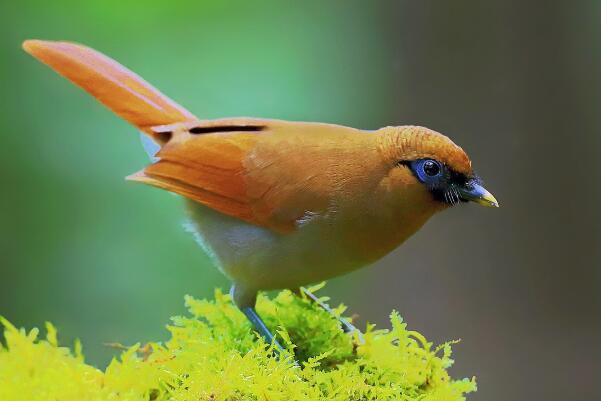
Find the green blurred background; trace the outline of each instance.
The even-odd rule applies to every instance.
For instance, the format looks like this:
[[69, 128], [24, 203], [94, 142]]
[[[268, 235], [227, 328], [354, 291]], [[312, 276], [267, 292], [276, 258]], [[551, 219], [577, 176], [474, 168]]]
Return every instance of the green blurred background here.
[[386, 326], [389, 311], [396, 307], [411, 325], [436, 341], [460, 338], [453, 375], [479, 377], [478, 400], [589, 399], [599, 396], [597, 381], [601, 368], [601, 229], [600, 200], [601, 3], [594, 1], [560, 2], [497, 1], [259, 1], [30, 1], [0, 3], [1, 144], [0, 155], [0, 314], [22, 327], [41, 326], [46, 319], [57, 324], [64, 344], [81, 337], [88, 360], [102, 368], [114, 353], [102, 343], [162, 340], [169, 316], [183, 313], [183, 294], [210, 297], [214, 288], [229, 285], [182, 227], [185, 220], [180, 199], [160, 191], [122, 180], [148, 163], [136, 132], [84, 93], [21, 51], [20, 44], [26, 38], [65, 39], [87, 44], [119, 60], [199, 116], [209, 118], [241, 115], [330, 122], [366, 128], [397, 124], [421, 124], [446, 133], [467, 150], [479, 172], [503, 206], [498, 211], [472, 206], [459, 207], [436, 217], [403, 247], [372, 267], [332, 281], [325, 291], [367, 320]]

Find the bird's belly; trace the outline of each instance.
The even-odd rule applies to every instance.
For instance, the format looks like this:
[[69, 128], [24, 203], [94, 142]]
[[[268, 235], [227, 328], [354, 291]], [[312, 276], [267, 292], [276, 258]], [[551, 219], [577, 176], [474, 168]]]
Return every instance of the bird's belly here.
[[347, 236], [336, 232], [336, 227], [328, 224], [314, 224], [308, 225], [290, 234], [279, 234], [267, 229], [246, 223], [222, 214], [204, 206], [188, 201], [190, 216], [199, 242], [212, 257], [215, 263], [225, 275], [235, 282], [252, 288], [265, 290], [270, 289], [291, 288], [328, 279], [362, 267], [383, 255], [364, 254], [356, 251], [362, 247], [352, 241], [344, 240]]

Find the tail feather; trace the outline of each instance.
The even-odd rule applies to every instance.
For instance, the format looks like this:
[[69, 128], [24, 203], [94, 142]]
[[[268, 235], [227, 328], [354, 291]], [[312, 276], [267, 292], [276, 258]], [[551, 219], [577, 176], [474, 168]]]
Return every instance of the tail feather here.
[[144, 132], [158, 142], [162, 144], [164, 140], [161, 135], [152, 131], [151, 126], [166, 125], [196, 119], [194, 115], [164, 95], [137, 75], [112, 59], [92, 49], [75, 43], [34, 40], [28, 40], [23, 43], [23, 49], [89, 93], [118, 115]]

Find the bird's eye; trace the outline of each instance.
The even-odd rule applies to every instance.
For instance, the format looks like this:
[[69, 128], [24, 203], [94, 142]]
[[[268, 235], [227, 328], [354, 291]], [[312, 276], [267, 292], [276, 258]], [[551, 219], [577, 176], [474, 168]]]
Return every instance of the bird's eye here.
[[423, 163], [423, 167], [422, 167], [424, 172], [427, 176], [434, 177], [440, 174], [442, 169], [441, 168], [440, 163], [434, 160], [427, 160]]
[[438, 161], [433, 159], [417, 159], [407, 163], [416, 177], [421, 182], [430, 185], [442, 185], [443, 182], [448, 171], [445, 165]]

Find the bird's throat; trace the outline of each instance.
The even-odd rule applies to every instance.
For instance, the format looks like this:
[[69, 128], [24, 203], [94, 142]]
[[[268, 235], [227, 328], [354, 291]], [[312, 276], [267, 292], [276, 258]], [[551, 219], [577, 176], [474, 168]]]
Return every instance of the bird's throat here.
[[366, 264], [370, 264], [380, 259], [401, 245], [424, 225], [432, 215], [436, 213], [437, 209], [432, 207], [415, 208], [411, 211], [404, 209], [398, 209], [390, 212], [366, 213], [350, 218], [346, 229], [342, 230], [341, 239], [343, 246], [359, 260]]

